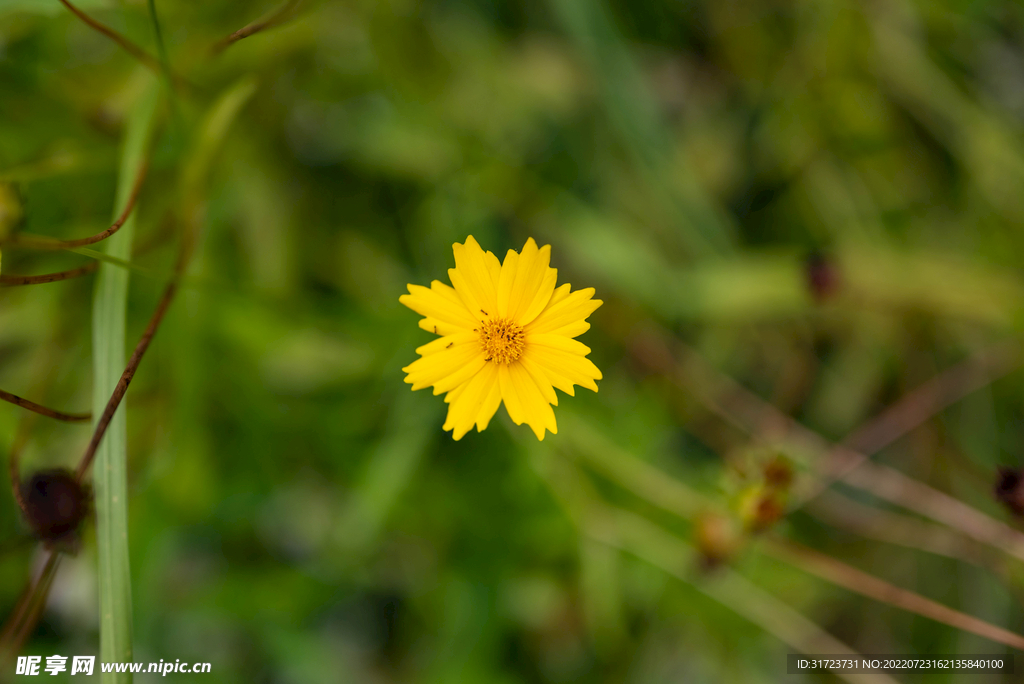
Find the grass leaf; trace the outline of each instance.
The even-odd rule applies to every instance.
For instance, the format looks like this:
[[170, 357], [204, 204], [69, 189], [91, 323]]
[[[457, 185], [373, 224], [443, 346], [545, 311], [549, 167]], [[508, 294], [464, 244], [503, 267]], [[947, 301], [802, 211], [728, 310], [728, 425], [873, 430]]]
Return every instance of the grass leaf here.
[[[94, 480], [97, 535], [100, 617], [100, 662], [132, 661], [132, 605], [127, 526], [126, 429], [125, 409], [121, 404], [97, 452], [94, 468]], [[94, 296], [93, 323], [94, 416], [100, 416], [124, 368], [126, 313], [129, 278], [128, 271], [113, 264], [103, 263], [100, 267]], [[128, 121], [120, 168], [114, 216], [118, 215], [127, 201], [150, 139], [160, 89], [155, 79], [136, 104]], [[127, 220], [120, 231], [104, 242], [104, 251], [113, 258], [129, 260], [137, 210]], [[132, 680], [132, 673], [100, 673], [103, 684], [123, 684]]]

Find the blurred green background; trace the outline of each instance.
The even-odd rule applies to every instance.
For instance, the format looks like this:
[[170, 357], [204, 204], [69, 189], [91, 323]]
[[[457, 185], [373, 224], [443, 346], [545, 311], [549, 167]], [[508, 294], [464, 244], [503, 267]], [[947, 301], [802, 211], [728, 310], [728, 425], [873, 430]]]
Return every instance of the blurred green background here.
[[[690, 355], [835, 442], [917, 386], [997, 341], [1016, 339], [1024, 322], [1024, 8], [1012, 1], [833, 2], [616, 0], [300, 1], [288, 21], [213, 53], [215, 41], [276, 9], [273, 3], [156, 2], [162, 51], [146, 1], [81, 0], [80, 7], [165, 61], [189, 85], [163, 89], [147, 181], [138, 204], [127, 343], [134, 346], [173, 265], [174, 234], [184, 215], [197, 216], [203, 231], [187, 280], [128, 394], [130, 523], [136, 661], [211, 661], [213, 673], [168, 681], [311, 683], [716, 682], [837, 681], [784, 674], [797, 612], [860, 653], [1013, 653], [1010, 648], [822, 581], [762, 550], [764, 533], [796, 541], [860, 570], [1011, 631], [1024, 632], [1021, 561], [944, 529], [946, 547], [913, 534], [923, 517], [844, 484], [821, 507], [800, 508], [754, 535], [749, 503], [771, 486], [758, 470], [776, 458], [803, 478], [816, 460], [748, 420], [697, 373], [671, 373], [649, 347], [686, 342]], [[604, 375], [598, 394], [560, 395], [559, 432], [540, 444], [501, 410], [489, 429], [455, 442], [442, 429], [446, 404], [426, 391], [411, 393], [400, 370], [430, 338], [398, 299], [408, 283], [447, 282], [452, 243], [471, 235], [499, 256], [532, 236], [551, 247], [559, 278], [604, 300], [582, 340]], [[68, 238], [93, 234], [109, 224], [126, 117], [157, 76], [53, 0], [0, 0], [0, 230]], [[895, 441], [874, 458], [999, 520], [1011, 521], [992, 494], [998, 466], [1023, 466], [1024, 394], [1019, 373], [1004, 374]], [[0, 387], [69, 411], [89, 409], [92, 276], [59, 283], [0, 289]], [[24, 653], [97, 653], [95, 536], [87, 529], [82, 552], [62, 564], [46, 611]], [[40, 421], [34, 427], [22, 470], [76, 463], [89, 428]], [[220, 96], [248, 77], [257, 88], [216, 147], [200, 139], [201, 121]], [[46, 273], [89, 263], [89, 255], [3, 248], [3, 274]], [[0, 557], [0, 617], [9, 614], [39, 553], [25, 546]], [[601, 507], [647, 521], [618, 546], [602, 536]], [[0, 536], [12, 540], [26, 532], [9, 490], [0, 487]], [[182, 174], [204, 154], [212, 155], [201, 197], [185, 196]], [[6, 453], [22, 413], [0, 405], [0, 449]], [[966, 675], [910, 674], [896, 681], [976, 681]]]

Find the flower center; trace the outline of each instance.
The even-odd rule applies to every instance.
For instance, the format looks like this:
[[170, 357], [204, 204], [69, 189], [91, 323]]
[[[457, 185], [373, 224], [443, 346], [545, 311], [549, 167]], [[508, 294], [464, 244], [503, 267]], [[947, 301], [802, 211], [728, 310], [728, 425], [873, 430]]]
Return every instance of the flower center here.
[[524, 346], [524, 334], [522, 328], [510, 320], [491, 318], [484, 321], [479, 329], [481, 342], [485, 356], [485, 361], [493, 361], [507, 365], [519, 359]]

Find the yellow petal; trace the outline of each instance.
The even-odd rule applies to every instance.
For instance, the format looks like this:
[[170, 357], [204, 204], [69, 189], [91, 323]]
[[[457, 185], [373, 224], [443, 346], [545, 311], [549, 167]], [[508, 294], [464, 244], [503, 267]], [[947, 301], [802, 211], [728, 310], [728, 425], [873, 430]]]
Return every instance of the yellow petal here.
[[570, 284], [566, 283], [555, 289], [548, 303], [547, 308], [553, 307], [554, 306], [566, 298], [570, 295]]
[[457, 268], [448, 270], [453, 286], [469, 309], [475, 314], [483, 310], [491, 314], [497, 313], [497, 284], [500, 266], [495, 255], [482, 249], [472, 236], [468, 236], [464, 244], [454, 243], [453, 248]]
[[497, 370], [496, 366], [492, 365], [494, 369], [494, 380], [491, 384], [490, 388], [486, 397], [482, 403], [477, 418], [477, 428], [478, 432], [483, 431], [487, 426], [501, 404], [502, 400], [500, 385], [497, 376]]
[[603, 377], [599, 369], [588, 359], [580, 355], [554, 348], [545, 346], [533, 345], [525, 349], [523, 358], [527, 358], [541, 367], [553, 385], [573, 396], [572, 385], [580, 385], [596, 392], [598, 388], [594, 381]]
[[527, 346], [534, 346], [545, 347], [583, 356], [590, 353], [591, 349], [585, 345], [573, 339], [558, 335], [547, 333], [541, 334], [527, 334], [524, 339]]
[[525, 329], [526, 334], [537, 333], [550, 333], [564, 327], [584, 320], [604, 302], [592, 299], [595, 292], [594, 288], [587, 288], [572, 293], [556, 302], [552, 299], [547, 306]]
[[541, 391], [528, 371], [521, 364], [515, 363], [508, 366], [511, 384], [515, 389], [524, 413], [524, 420], [531, 428], [539, 440], [544, 440], [545, 428], [553, 433], [557, 433], [557, 426], [553, 410], [548, 402], [544, 398]]
[[519, 254], [513, 250], [508, 250], [500, 270], [497, 293], [497, 302], [498, 316], [501, 318], [507, 318], [509, 309], [509, 304], [516, 275], [518, 268], [519, 258]]
[[482, 351], [478, 342], [474, 341], [455, 345], [450, 348], [422, 357], [403, 369], [408, 374], [404, 381], [413, 385], [412, 389], [416, 390], [434, 385], [434, 395], [454, 389], [478, 371], [484, 363]]
[[[553, 386], [571, 396], [575, 396], [573, 382], [559, 369], [548, 367], [542, 364], [535, 355], [531, 357], [531, 362], [544, 372], [545, 376]], [[528, 357], [524, 356], [519, 359], [522, 361]]]
[[450, 335], [465, 332], [465, 328], [461, 326], [452, 324], [430, 317], [426, 317], [419, 320], [418, 326], [424, 330], [439, 335]]
[[472, 427], [477, 421], [481, 408], [491, 391], [498, 383], [494, 364], [486, 364], [475, 375], [448, 395], [457, 395], [449, 404], [448, 416], [444, 426], [445, 431], [451, 429], [455, 440], [461, 439]]
[[547, 402], [556, 406], [558, 405], [558, 399], [547, 373], [536, 363], [526, 357], [522, 357], [518, 360], [532, 377], [535, 383], [541, 391], [544, 397]]
[[473, 376], [482, 368], [487, 365], [482, 354], [477, 354], [471, 361], [461, 368], [434, 383], [433, 395], [438, 395], [453, 390]]
[[457, 401], [468, 386], [468, 380], [447, 393], [444, 398], [444, 402], [449, 404]]
[[568, 325], [553, 331], [549, 334], [557, 335], [569, 338], [574, 338], [586, 332], [591, 327], [590, 323], [583, 321], [577, 321]]
[[525, 312], [521, 313], [517, 319], [521, 325], [526, 325], [533, 321], [545, 308], [548, 304], [555, 287], [555, 283], [557, 279], [557, 270], [552, 268], [547, 268], [545, 273], [535, 294], [531, 303], [526, 307]]
[[519, 256], [514, 280], [507, 305], [507, 316], [523, 326], [533, 320], [547, 305], [552, 295], [557, 277], [557, 271], [549, 267], [551, 247], [547, 245], [539, 250], [534, 240], [529, 238]]
[[525, 419], [525, 412], [519, 397], [518, 391], [512, 382], [509, 372], [509, 366], [502, 364], [498, 364], [498, 377], [501, 391], [501, 395], [508, 413], [513, 422], [521, 426]]
[[479, 346], [479, 333], [473, 332], [462, 332], [460, 328], [460, 332], [441, 337], [417, 348], [416, 353], [422, 356], [427, 356], [452, 348], [457, 345], [471, 344], [475, 342]]
[[477, 327], [478, 319], [472, 316], [454, 289], [435, 280], [429, 288], [412, 284], [407, 285], [410, 294], [402, 295], [399, 299], [401, 303], [424, 316], [432, 318], [452, 326], [467, 330]]

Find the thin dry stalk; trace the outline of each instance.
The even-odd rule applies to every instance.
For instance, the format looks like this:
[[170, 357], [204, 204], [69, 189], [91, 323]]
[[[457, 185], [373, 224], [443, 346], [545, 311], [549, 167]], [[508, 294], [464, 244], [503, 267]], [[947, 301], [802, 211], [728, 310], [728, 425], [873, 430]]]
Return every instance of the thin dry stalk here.
[[20, 652], [39, 620], [46, 606], [52, 584], [56, 576], [61, 558], [61, 554], [55, 551], [50, 551], [48, 559], [32, 592], [28, 604], [28, 609], [21, 624], [11, 643], [14, 654]]
[[93, 460], [100, 443], [144, 356], [161, 322], [177, 291], [179, 278], [184, 266], [182, 261], [176, 274], [167, 285], [155, 310], [142, 336], [136, 346], [97, 424], [91, 439], [76, 471], [76, 478], [80, 483]]
[[8, 621], [0, 632], [0, 646], [4, 647], [0, 655], [11, 658], [19, 652], [30, 630], [36, 623], [36, 619], [45, 605], [49, 587], [52, 583], [61, 555], [56, 551], [50, 551], [47, 560], [35, 581], [28, 584], [19, 598], [18, 602]]
[[[25, 235], [18, 236], [10, 241], [16, 246], [45, 250], [54, 250], [71, 249], [91, 245], [102, 241], [114, 234], [124, 225], [134, 208], [148, 169], [148, 164], [144, 162], [140, 166], [133, 187], [123, 210], [111, 226], [97, 234], [84, 238], [65, 240], [46, 237]], [[96, 270], [94, 265], [91, 270]]]
[[814, 517], [831, 526], [872, 540], [965, 561], [1005, 577], [1006, 573], [1005, 563], [1000, 561], [996, 554], [982, 545], [944, 526], [892, 511], [879, 509], [856, 501], [834, 490], [827, 490], [807, 505], [807, 509]]
[[[531, 465], [551, 489], [581, 533], [599, 543], [630, 554], [680, 580], [740, 615], [800, 653], [813, 654], [843, 654], [856, 658], [856, 652], [784, 602], [758, 587], [730, 568], [722, 566], [711, 576], [694, 571], [699, 567], [698, 555], [686, 542], [643, 517], [626, 510], [600, 503], [576, 466], [570, 460], [553, 458], [547, 447], [531, 445]], [[839, 673], [839, 677], [849, 682], [871, 682], [875, 684], [894, 684], [894, 680], [883, 674], [849, 676]]]
[[16, 405], [38, 414], [58, 420], [66, 422], [83, 422], [91, 419], [91, 413], [66, 413], [51, 409], [3, 390], [0, 390], [0, 399]]
[[[811, 513], [828, 524], [868, 538], [962, 560], [991, 570], [1002, 577], [1007, 570], [995, 553], [988, 552], [984, 546], [945, 526], [859, 503], [829, 489], [809, 504]], [[563, 420], [571, 449], [565, 450], [567, 456], [582, 461], [605, 477], [644, 500], [685, 520], [692, 520], [695, 512], [715, 510], [714, 502], [657, 467], [620, 448], [584, 421], [568, 416]]]
[[869, 459], [870, 454], [876, 453], [919, 426], [944, 409], [995, 380], [1019, 368], [1024, 360], [1019, 343], [1014, 341], [997, 344], [944, 371], [919, 387], [909, 392], [893, 405], [849, 435], [842, 443], [843, 448], [833, 450], [823, 470], [827, 474], [817, 484], [817, 490], [807, 493], [804, 503], [837, 479], [841, 479]]
[[1024, 636], [1009, 631], [985, 621], [958, 611], [908, 590], [896, 586], [817, 551], [788, 542], [768, 538], [763, 547], [764, 551], [781, 560], [828, 582], [873, 599], [931, 619], [956, 628], [1020, 650], [1024, 650]]
[[[1024, 534], [948, 495], [890, 468], [870, 464], [867, 455], [844, 445], [834, 445], [707, 364], [696, 352], [679, 342], [673, 346], [684, 361], [678, 362], [666, 342], [670, 335], [661, 330], [653, 330], [635, 341], [633, 353], [639, 360], [663, 373], [682, 389], [694, 395], [711, 411], [729, 423], [770, 440], [787, 441], [803, 450], [827, 456], [821, 474], [794, 491], [792, 510], [812, 499], [822, 490], [819, 477], [830, 483], [830, 474], [838, 474], [845, 482], [957, 530], [971, 538], [1024, 560]], [[1007, 344], [994, 347], [941, 374], [855, 433], [854, 437], [870, 445], [888, 444], [919, 425], [931, 415], [994, 379], [1017, 368], [1022, 360], [1018, 345]]]
[[899, 506], [909, 508], [933, 520], [958, 530], [972, 539], [1002, 551], [1024, 561], [1024, 534], [1006, 524], [996, 520], [955, 498], [932, 488], [889, 467], [868, 461], [846, 475], [844, 481]]
[[211, 50], [212, 54], [217, 55], [235, 42], [259, 32], [279, 25], [290, 19], [299, 4], [299, 0], [289, 0], [272, 14], [265, 18], [253, 22], [236, 31], [214, 44]]
[[190, 84], [179, 76], [166, 72], [162, 63], [133, 42], [108, 26], [91, 17], [67, 0], [59, 0], [65, 7], [90, 27], [112, 40], [149, 69], [158, 75], [166, 74], [171, 81], [176, 87], [191, 88]]
[[0, 285], [5, 287], [52, 283], [82, 276], [94, 272], [98, 269], [99, 262], [94, 261], [82, 267], [59, 272], [30, 276], [22, 276], [0, 275]]
[[[840, 654], [851, 657], [860, 657], [857, 652], [784, 602], [757, 586], [729, 567], [718, 568], [712, 575], [703, 576], [693, 571], [697, 566], [695, 553], [685, 542], [638, 515], [619, 509], [595, 506], [583, 520], [582, 532], [599, 542], [633, 555], [693, 587], [773, 635], [795, 651], [806, 654]], [[837, 672], [838, 677], [849, 682], [874, 682], [878, 684], [895, 684], [893, 679], [884, 674], [845, 675]]]

